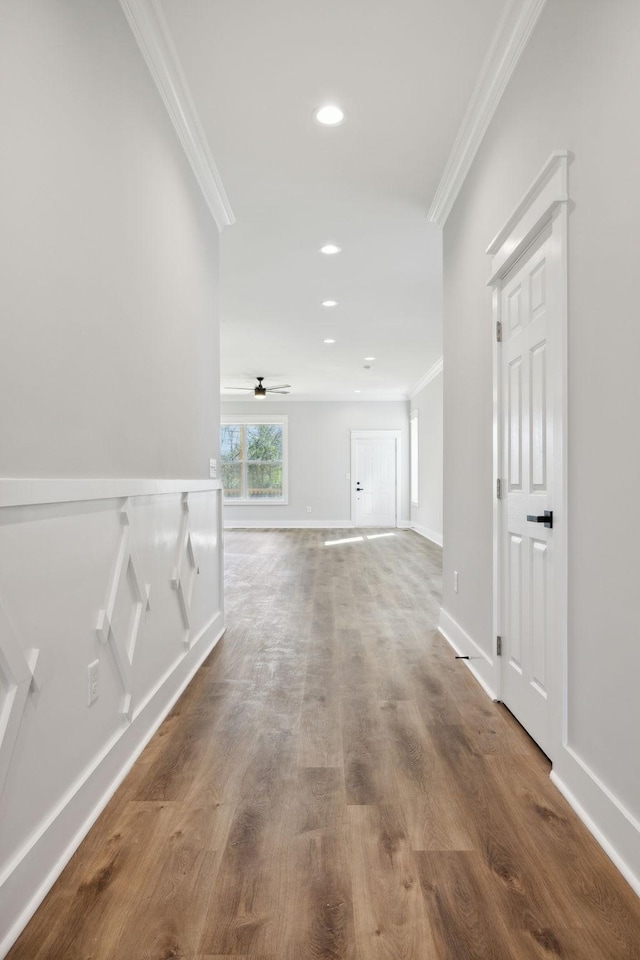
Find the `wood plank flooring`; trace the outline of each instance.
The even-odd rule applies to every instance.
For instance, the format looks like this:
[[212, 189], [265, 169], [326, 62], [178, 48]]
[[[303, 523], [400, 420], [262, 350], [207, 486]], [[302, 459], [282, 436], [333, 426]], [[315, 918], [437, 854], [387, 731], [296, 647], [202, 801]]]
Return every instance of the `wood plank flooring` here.
[[350, 535], [342, 531], [233, 531], [226, 534], [227, 633], [171, 713], [8, 956], [16, 960], [408, 960], [640, 960], [640, 903], [548, 779], [549, 764], [505, 709], [490, 702], [435, 629], [440, 601], [441, 552], [411, 532], [324, 546]]

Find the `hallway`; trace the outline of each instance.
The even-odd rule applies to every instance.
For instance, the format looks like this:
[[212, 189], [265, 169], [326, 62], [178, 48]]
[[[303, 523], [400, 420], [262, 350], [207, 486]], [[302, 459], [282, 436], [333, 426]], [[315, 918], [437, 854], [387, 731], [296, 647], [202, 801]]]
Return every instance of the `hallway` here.
[[640, 957], [640, 903], [548, 779], [548, 763], [503, 707], [492, 704], [435, 629], [440, 602], [441, 552], [411, 531], [246, 530], [226, 533], [227, 632], [141, 757], [9, 955], [10, 960], [143, 960], [243, 957], [265, 960], [432, 960], [523, 960], [558, 957], [574, 960], [632, 960]]

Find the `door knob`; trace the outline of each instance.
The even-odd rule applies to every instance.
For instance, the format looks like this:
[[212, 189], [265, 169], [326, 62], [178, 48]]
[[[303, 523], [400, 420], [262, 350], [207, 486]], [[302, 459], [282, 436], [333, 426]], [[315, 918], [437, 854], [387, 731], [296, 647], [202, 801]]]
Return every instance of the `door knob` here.
[[527, 521], [532, 522], [538, 523], [542, 523], [545, 527], [549, 528], [553, 528], [553, 511], [545, 511], [544, 515], [540, 516], [532, 515], [527, 515]]

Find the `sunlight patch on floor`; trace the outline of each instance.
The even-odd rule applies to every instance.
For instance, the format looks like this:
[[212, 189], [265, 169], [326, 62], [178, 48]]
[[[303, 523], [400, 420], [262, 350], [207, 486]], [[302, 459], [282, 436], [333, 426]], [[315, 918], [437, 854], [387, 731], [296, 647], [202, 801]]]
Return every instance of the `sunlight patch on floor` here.
[[356, 542], [360, 542], [364, 540], [365, 537], [359, 536], [357, 537], [347, 538], [330, 541], [325, 541], [324, 546], [334, 545]]
[[358, 542], [362, 542], [365, 540], [372, 540], [387, 537], [392, 537], [396, 535], [392, 532], [388, 532], [373, 535], [359, 536], [328, 541], [323, 542], [325, 546], [337, 545], [341, 544]]

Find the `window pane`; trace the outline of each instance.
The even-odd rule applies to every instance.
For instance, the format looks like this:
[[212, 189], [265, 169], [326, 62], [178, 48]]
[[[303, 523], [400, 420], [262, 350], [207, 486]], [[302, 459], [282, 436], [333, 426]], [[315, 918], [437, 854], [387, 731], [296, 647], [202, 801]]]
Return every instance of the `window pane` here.
[[237, 425], [222, 424], [220, 428], [220, 438], [221, 460], [223, 463], [227, 462], [238, 461], [241, 457], [241, 427]]
[[241, 463], [227, 463], [223, 462], [221, 466], [224, 497], [230, 499], [242, 497], [241, 482]]
[[247, 426], [247, 460], [252, 461], [262, 460], [267, 461], [282, 461], [282, 424], [258, 424]]
[[282, 484], [282, 464], [257, 464], [253, 463], [248, 465], [248, 499], [281, 499], [283, 495]]
[[221, 473], [225, 502], [282, 502], [284, 494], [284, 477], [285, 465], [283, 461], [285, 424], [281, 423], [254, 423], [250, 424], [222, 423], [220, 429]]

